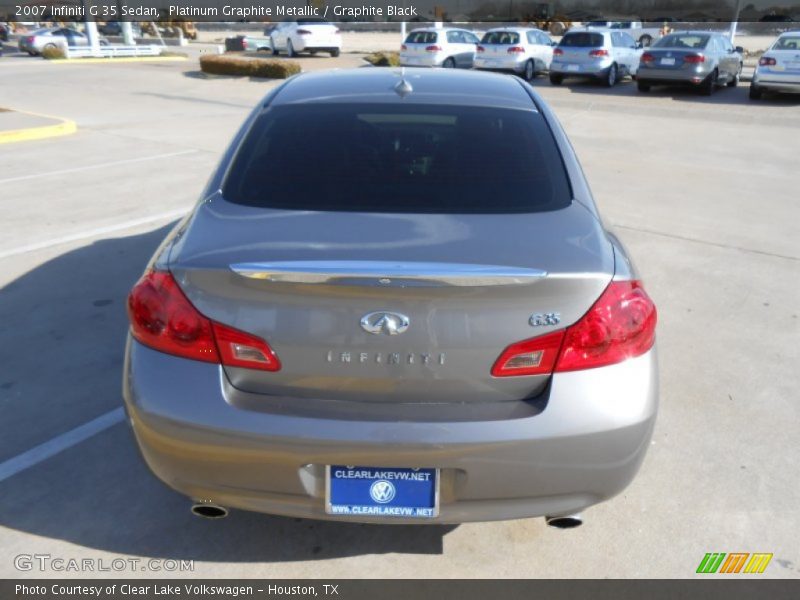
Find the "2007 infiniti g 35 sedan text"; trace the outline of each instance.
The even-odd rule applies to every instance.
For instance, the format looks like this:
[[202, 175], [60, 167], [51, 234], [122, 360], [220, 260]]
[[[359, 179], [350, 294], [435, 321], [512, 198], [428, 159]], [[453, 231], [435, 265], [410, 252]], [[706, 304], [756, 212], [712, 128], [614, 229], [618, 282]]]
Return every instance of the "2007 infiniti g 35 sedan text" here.
[[634, 477], [648, 447], [657, 409], [656, 312], [620, 242], [604, 228], [572, 148], [547, 104], [521, 79], [475, 72], [362, 69], [294, 77], [270, 93], [243, 124], [193, 211], [166, 238], [128, 298], [130, 326], [124, 374], [125, 405], [144, 459], [159, 479], [192, 499], [196, 514], [222, 517], [230, 507], [291, 516], [374, 522], [449, 523], [542, 516], [561, 527], [580, 524], [579, 511], [620, 493]]

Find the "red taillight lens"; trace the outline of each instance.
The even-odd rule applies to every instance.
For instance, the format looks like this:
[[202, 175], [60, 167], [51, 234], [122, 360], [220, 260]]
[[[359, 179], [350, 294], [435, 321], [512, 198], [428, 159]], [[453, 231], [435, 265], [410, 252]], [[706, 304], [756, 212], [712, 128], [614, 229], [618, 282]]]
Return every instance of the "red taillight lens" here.
[[165, 353], [190, 359], [233, 366], [272, 371], [278, 371], [281, 365], [275, 353], [263, 339], [212, 321], [205, 317], [192, 305], [169, 272], [149, 271], [137, 282], [129, 295], [127, 308], [133, 337], [146, 346]]
[[485, 52], [485, 47], [478, 45], [476, 49], [478, 53], [482, 53]]
[[513, 344], [504, 350], [492, 368], [491, 374], [496, 377], [546, 374], [587, 369], [610, 365], [644, 354], [654, 345], [657, 317], [656, 308], [639, 281], [622, 281], [611, 283], [587, 313], [576, 323], [565, 330], [555, 332]]
[[547, 374], [552, 373], [564, 336], [564, 330], [516, 343], [506, 348], [497, 360], [492, 368], [491, 374], [496, 377]]
[[401, 44], [401, 50], [403, 51], [407, 50], [407, 45], [405, 44]]
[[646, 52], [642, 54], [640, 61], [643, 63], [649, 63], [654, 62], [655, 58], [653, 54]]
[[555, 48], [553, 52], [554, 56], [560, 56], [564, 55], [564, 51], [563, 50], [559, 48]]
[[696, 54], [689, 54], [684, 57], [684, 62], [690, 64], [697, 64], [705, 62], [705, 58], [704, 55]]
[[507, 49], [508, 54], [509, 53], [523, 53], [525, 52], [525, 48], [521, 46], [512, 46]]
[[25, 38], [26, 42], [26, 43], [31, 44], [34, 42], [34, 36], [28, 36]]
[[442, 50], [441, 46], [435, 45], [429, 45], [424, 49], [428, 52], [438, 52]]
[[590, 51], [589, 56], [594, 57], [604, 57], [609, 56], [609, 52], [607, 50], [603, 49], [598, 49]]
[[311, 35], [312, 33], [311, 31], [303, 29], [299, 29], [295, 32], [299, 35]]
[[777, 62], [775, 58], [771, 57], [761, 57], [759, 61], [759, 65], [762, 66], [772, 66], [776, 65]]
[[654, 345], [657, 317], [656, 308], [639, 281], [618, 281], [610, 284], [588, 312], [575, 324], [567, 328], [562, 349], [555, 368], [556, 372], [579, 370], [610, 365], [644, 354]]

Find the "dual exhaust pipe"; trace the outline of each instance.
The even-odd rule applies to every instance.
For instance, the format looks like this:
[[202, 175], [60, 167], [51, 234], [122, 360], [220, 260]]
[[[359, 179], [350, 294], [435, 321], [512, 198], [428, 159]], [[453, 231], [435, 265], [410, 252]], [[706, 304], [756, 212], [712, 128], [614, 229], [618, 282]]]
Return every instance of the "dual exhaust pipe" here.
[[[191, 509], [192, 514], [202, 518], [213, 520], [227, 517], [229, 513], [228, 509], [210, 502], [199, 502], [192, 504]], [[558, 529], [571, 529], [579, 527], [583, 522], [581, 514], [572, 514], [574, 515], [546, 516], [545, 519], [547, 526]]]

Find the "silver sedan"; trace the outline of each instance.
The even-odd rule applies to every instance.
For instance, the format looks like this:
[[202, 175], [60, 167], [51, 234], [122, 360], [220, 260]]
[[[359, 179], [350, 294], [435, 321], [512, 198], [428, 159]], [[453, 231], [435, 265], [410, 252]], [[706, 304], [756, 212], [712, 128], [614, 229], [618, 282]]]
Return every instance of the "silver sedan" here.
[[764, 55], [760, 59], [751, 83], [750, 94], [750, 99], [759, 99], [765, 91], [792, 93], [800, 93], [800, 31], [793, 31], [782, 34]]

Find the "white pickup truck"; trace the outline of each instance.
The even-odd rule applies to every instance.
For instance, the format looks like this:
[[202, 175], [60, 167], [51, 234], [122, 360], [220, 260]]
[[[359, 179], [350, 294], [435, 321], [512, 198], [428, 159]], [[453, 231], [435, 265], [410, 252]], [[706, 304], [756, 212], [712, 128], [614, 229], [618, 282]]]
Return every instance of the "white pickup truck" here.
[[585, 28], [617, 29], [626, 31], [628, 33], [645, 47], [650, 46], [653, 41], [661, 37], [661, 27], [655, 26], [646, 26], [642, 21], [634, 21], [612, 20], [607, 21], [599, 20], [586, 22]]

